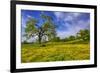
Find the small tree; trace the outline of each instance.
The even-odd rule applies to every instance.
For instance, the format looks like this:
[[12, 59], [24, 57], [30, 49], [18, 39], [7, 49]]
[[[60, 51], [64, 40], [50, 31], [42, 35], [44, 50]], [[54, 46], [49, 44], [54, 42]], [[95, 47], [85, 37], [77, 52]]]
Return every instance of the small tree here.
[[71, 36], [73, 35], [69, 36], [68, 40], [75, 40], [75, 36]]
[[83, 40], [90, 40], [90, 31], [86, 29], [84, 30], [80, 30], [77, 34], [77, 38]]

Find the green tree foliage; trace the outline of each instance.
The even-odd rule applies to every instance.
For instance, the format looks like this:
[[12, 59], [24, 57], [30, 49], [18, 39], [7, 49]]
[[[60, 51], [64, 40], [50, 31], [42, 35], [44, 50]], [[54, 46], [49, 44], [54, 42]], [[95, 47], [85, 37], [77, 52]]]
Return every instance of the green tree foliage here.
[[29, 18], [26, 25], [25, 31], [25, 35], [27, 38], [28, 39], [36, 35], [37, 34], [39, 34], [37, 32], [39, 31], [36, 26], [37, 20], [32, 18]]
[[68, 40], [75, 40], [75, 36], [69, 36]]
[[54, 42], [58, 42], [61, 41], [60, 37], [55, 37], [50, 41]]
[[54, 25], [51, 17], [46, 15], [43, 13], [41, 14], [41, 18], [44, 22], [45, 23], [41, 24], [41, 26], [36, 23], [39, 21], [33, 18], [29, 18], [26, 25], [25, 31], [25, 35], [27, 38], [27, 39], [31, 38], [35, 36], [38, 36], [38, 41], [41, 45], [42, 38], [43, 36], [47, 36], [49, 40], [52, 38], [54, 38], [56, 35], [55, 29], [55, 25]]
[[90, 31], [86, 29], [87, 30], [80, 30], [77, 34], [77, 38], [85, 41], [86, 40], [90, 40]]

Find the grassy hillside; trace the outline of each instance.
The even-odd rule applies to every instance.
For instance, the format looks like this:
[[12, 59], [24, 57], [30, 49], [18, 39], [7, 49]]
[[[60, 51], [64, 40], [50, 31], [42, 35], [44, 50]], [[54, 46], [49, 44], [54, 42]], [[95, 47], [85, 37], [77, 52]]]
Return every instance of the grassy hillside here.
[[21, 58], [23, 63], [30, 62], [42, 62], [57, 61], [61, 61], [76, 60], [88, 60], [90, 57], [90, 48], [89, 43], [85, 43], [81, 44], [83, 43], [79, 44], [80, 43], [73, 44], [66, 42], [68, 43], [64, 42], [49, 42], [42, 46], [38, 44], [22, 44], [21, 54]]

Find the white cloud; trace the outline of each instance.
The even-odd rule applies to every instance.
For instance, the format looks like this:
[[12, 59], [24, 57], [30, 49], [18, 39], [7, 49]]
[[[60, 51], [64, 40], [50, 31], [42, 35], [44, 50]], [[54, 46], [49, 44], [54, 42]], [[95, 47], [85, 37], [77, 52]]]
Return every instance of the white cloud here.
[[72, 21], [73, 19], [73, 17], [69, 15], [65, 18], [64, 17], [64, 21]]
[[34, 18], [30, 15], [27, 15], [28, 18]]
[[27, 27], [26, 26], [26, 21], [23, 17], [21, 21], [22, 27], [23, 28]]
[[65, 12], [67, 13], [63, 12], [54, 12], [55, 15], [58, 21], [62, 20], [67, 21], [71, 21], [77, 18], [81, 15], [81, 13], [75, 12]]
[[63, 13], [61, 12], [54, 12], [54, 14], [55, 14], [57, 18], [61, 18], [63, 15]]
[[71, 14], [75, 17], [77, 17], [81, 15], [81, 14], [82, 13], [75, 12]]
[[82, 29], [89, 29], [90, 27], [90, 20], [85, 21], [81, 20], [79, 21], [78, 22], [78, 27], [80, 27]]

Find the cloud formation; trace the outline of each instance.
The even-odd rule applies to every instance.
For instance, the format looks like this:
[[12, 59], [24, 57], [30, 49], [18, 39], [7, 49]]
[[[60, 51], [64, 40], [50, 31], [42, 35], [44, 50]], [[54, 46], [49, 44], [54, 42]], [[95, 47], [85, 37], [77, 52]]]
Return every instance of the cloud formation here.
[[[78, 12], [54, 12], [55, 15], [56, 16], [57, 21], [60, 23], [60, 22], [63, 22], [63, 23], [59, 24], [60, 29], [62, 27], [62, 29], [61, 30], [57, 30], [57, 36], [61, 37], [61, 38], [64, 38], [70, 36], [70, 35], [75, 35], [77, 32], [82, 29], [89, 29], [90, 28], [90, 16], [89, 13], [78, 13]], [[60, 25], [63, 25], [63, 26], [60, 26]], [[65, 28], [65, 29], [64, 28]], [[63, 30], [64, 29], [64, 30]]]

